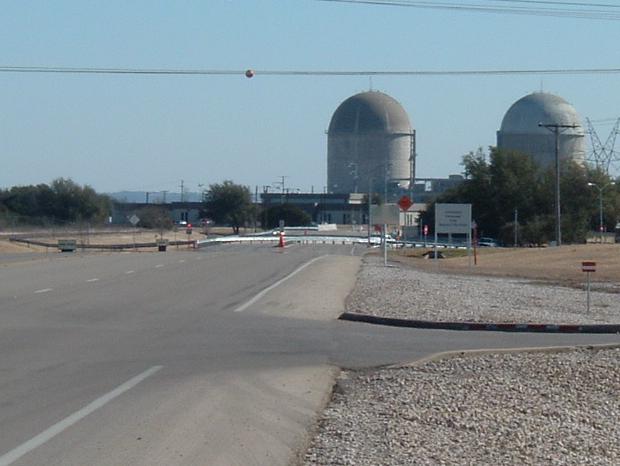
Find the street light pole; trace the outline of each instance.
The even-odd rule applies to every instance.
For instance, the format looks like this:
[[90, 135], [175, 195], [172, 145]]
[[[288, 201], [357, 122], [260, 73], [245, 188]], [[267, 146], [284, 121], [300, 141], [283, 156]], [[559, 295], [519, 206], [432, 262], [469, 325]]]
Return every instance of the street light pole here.
[[603, 242], [603, 234], [604, 230], [603, 215], [603, 192], [606, 188], [610, 186], [615, 185], [615, 182], [611, 181], [612, 182], [605, 184], [607, 185], [600, 186], [596, 183], [588, 182], [588, 186], [595, 187], [598, 189], [599, 193], [599, 231], [601, 245]]
[[555, 228], [556, 244], [557, 246], [561, 246], [562, 241], [561, 234], [561, 216], [560, 193], [560, 182], [561, 178], [560, 173], [560, 159], [559, 155], [560, 145], [560, 134], [567, 129], [573, 129], [578, 127], [580, 125], [573, 124], [569, 125], [561, 124], [547, 124], [539, 123], [538, 126], [543, 127], [554, 133], [555, 137], [555, 179], [555, 208], [556, 224]]

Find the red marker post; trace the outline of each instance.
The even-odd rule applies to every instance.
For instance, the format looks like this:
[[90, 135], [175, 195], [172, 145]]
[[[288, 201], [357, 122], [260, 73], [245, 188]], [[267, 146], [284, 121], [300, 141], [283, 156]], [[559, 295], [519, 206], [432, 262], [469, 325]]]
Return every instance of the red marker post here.
[[590, 308], [590, 293], [591, 283], [590, 274], [596, 271], [596, 262], [592, 261], [582, 261], [582, 272], [585, 272], [587, 276], [587, 311], [589, 314]]

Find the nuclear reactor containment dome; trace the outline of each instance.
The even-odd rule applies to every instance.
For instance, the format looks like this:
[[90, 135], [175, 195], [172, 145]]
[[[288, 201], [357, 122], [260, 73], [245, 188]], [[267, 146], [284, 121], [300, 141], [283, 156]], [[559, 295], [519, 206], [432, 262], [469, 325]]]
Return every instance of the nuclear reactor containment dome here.
[[502, 121], [501, 128], [497, 133], [497, 144], [498, 148], [518, 151], [529, 155], [540, 165], [544, 167], [553, 166], [555, 161], [555, 135], [553, 131], [541, 125], [578, 125], [574, 128], [559, 128], [559, 152], [560, 160], [572, 160], [583, 165], [585, 161], [585, 143], [584, 132], [579, 116], [574, 107], [562, 98], [549, 93], [537, 92], [528, 95], [518, 100], [509, 108]]
[[336, 193], [366, 192], [370, 189], [374, 192], [383, 193], [387, 183], [392, 188], [396, 186], [407, 187], [414, 176], [415, 133], [411, 126], [408, 115], [403, 108], [395, 99], [381, 92], [370, 91], [354, 95], [342, 102], [333, 115], [328, 130], [328, 159], [327, 182], [329, 191]]

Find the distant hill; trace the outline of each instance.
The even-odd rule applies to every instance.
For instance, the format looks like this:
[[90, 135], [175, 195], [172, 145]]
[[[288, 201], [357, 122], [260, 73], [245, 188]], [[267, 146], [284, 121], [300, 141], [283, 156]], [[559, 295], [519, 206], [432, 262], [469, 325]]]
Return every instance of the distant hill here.
[[[105, 193], [110, 197], [120, 202], [133, 203], [146, 203], [146, 192], [140, 191], [119, 191], [121, 192]], [[202, 194], [197, 192], [188, 192], [184, 194], [184, 200], [191, 202], [200, 202], [202, 199]], [[163, 192], [150, 192], [149, 197], [149, 203], [163, 203]], [[175, 202], [181, 202], [181, 193], [167, 192], [165, 199], [166, 203]]]

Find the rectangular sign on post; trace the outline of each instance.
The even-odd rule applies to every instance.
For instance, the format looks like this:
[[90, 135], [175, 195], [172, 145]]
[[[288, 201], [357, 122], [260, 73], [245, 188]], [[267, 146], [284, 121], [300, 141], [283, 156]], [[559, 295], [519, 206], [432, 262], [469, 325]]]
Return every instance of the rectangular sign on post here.
[[471, 232], [471, 227], [472, 223], [471, 218], [471, 204], [440, 204], [436, 204], [435, 221], [435, 229], [438, 234], [446, 233], [467, 234]]
[[377, 224], [398, 225], [400, 218], [400, 210], [398, 206], [394, 204], [385, 204], [381, 205], [371, 205], [370, 214], [372, 224]]
[[471, 268], [471, 235], [472, 225], [471, 204], [443, 204], [437, 203], [435, 206], [435, 234], [434, 257], [435, 261], [437, 261], [438, 254], [437, 250], [438, 234], [467, 234], [467, 252], [469, 260], [469, 265]]
[[583, 261], [582, 264], [582, 271], [585, 272], [595, 272], [596, 270], [596, 262], [592, 261]]

